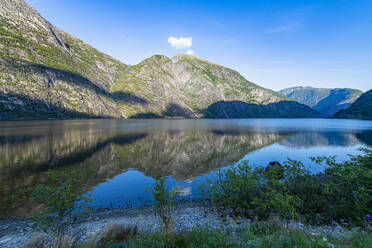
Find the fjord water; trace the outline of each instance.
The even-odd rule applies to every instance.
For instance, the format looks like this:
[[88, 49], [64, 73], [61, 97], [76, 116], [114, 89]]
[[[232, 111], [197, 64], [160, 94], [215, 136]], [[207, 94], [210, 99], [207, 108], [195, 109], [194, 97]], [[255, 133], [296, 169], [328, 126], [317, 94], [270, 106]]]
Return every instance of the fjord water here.
[[324, 167], [314, 164], [309, 158], [310, 156], [335, 155], [338, 161], [347, 160], [348, 154], [355, 155], [361, 153], [360, 148], [372, 148], [372, 121], [324, 119], [241, 119], [237, 120], [91, 120], [0, 122], [0, 216], [24, 216], [32, 212], [33, 206], [15, 196], [15, 192], [47, 182], [46, 172], [70, 171], [81, 170], [84, 176], [80, 186], [90, 192], [94, 200], [91, 204], [94, 208], [124, 206], [139, 206], [151, 203], [151, 193], [145, 192], [146, 188], [152, 186], [155, 178], [167, 177], [167, 187], [180, 187], [182, 197], [190, 199], [198, 197], [198, 185], [208, 177], [214, 176], [219, 169], [247, 160], [253, 166], [265, 166], [271, 161], [283, 162], [289, 158], [303, 161], [315, 173], [321, 171]]

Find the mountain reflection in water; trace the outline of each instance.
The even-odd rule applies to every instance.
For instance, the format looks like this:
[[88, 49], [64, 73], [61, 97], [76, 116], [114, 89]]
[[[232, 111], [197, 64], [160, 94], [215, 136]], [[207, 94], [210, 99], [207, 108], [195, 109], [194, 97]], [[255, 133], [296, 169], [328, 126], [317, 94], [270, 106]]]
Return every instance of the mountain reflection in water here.
[[[358, 153], [358, 148], [371, 145], [372, 122], [352, 120], [320, 120], [324, 123], [317, 128], [308, 125], [309, 119], [294, 120], [270, 119], [272, 120], [129, 120], [125, 121], [105, 120], [57, 121], [7, 122], [0, 123], [0, 216], [16, 215], [21, 216], [31, 213], [34, 207], [15, 197], [16, 192], [35, 186], [41, 182], [47, 183], [46, 171], [68, 171], [78, 169], [84, 171], [84, 179], [80, 184], [96, 198], [92, 204], [96, 207], [115, 205], [123, 205], [125, 201], [138, 202], [133, 205], [140, 205], [151, 197], [143, 191], [146, 186], [152, 185], [153, 178], [170, 177], [167, 182], [168, 186], [182, 185], [181, 195], [191, 198], [196, 197], [196, 185], [203, 181], [204, 175], [213, 175], [217, 169], [239, 162], [242, 158], [265, 165], [268, 153], [273, 154], [278, 151], [299, 154], [297, 150], [304, 149], [309, 155], [333, 155], [332, 151]], [[316, 147], [321, 154], [312, 154]]]

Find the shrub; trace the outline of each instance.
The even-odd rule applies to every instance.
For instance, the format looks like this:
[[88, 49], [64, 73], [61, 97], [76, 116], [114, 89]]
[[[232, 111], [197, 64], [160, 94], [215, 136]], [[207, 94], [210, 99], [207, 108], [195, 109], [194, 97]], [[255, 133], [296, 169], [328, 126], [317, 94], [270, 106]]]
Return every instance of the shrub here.
[[[51, 230], [59, 234], [63, 232], [66, 224], [64, 218], [66, 217], [71, 219], [84, 214], [86, 210], [90, 210], [90, 208], [86, 205], [92, 200], [89, 194], [87, 194], [81, 184], [83, 175], [80, 170], [76, 170], [68, 172], [51, 170], [47, 172], [47, 182], [41, 184], [30, 190], [31, 198], [36, 204], [42, 205], [42, 209], [38, 214], [34, 216], [34, 219], [38, 220], [43, 228], [47, 230]], [[60, 219], [56, 221], [56, 217]]]
[[[312, 175], [311, 180], [315, 181], [311, 187], [317, 190], [311, 195], [308, 194], [309, 186], [304, 184], [302, 188], [296, 189], [302, 191], [306, 201], [311, 207], [307, 206], [304, 209], [304, 214], [312, 215], [316, 214], [321, 216], [323, 220], [327, 222], [343, 220], [351, 224], [353, 223], [361, 225], [365, 224], [365, 217], [372, 209], [372, 150], [363, 150], [365, 154], [356, 156], [350, 156], [350, 160], [338, 164], [333, 157], [324, 157], [312, 158], [318, 163], [326, 162], [327, 167], [323, 175]], [[310, 199], [317, 199], [321, 204], [315, 207]]]
[[297, 196], [291, 195], [285, 180], [276, 180], [276, 173], [271, 173], [265, 172], [264, 168], [252, 168], [246, 161], [238, 165], [219, 172], [217, 177], [211, 179], [207, 179], [207, 184], [201, 186], [203, 195], [220, 211], [225, 212], [225, 210], [237, 216], [241, 215], [253, 218], [266, 219], [272, 215], [277, 215], [284, 218], [293, 218], [297, 216], [297, 205], [302, 201]]
[[283, 171], [269, 170], [259, 167], [253, 168], [246, 162], [219, 172], [217, 177], [207, 180], [207, 183], [201, 186], [201, 191], [205, 198], [210, 201], [217, 210], [235, 215], [242, 215], [252, 218], [266, 219], [273, 215], [286, 219], [303, 217], [308, 221], [318, 223], [330, 223], [334, 221], [367, 226], [368, 224], [365, 217], [372, 208], [372, 151], [363, 149], [364, 155], [351, 156], [349, 161], [337, 163], [334, 157], [324, 157], [312, 158], [316, 163], [326, 163], [325, 173], [313, 174], [299, 161], [289, 160], [283, 164]]
[[156, 180], [155, 181], [155, 185], [149, 189], [152, 193], [154, 200], [154, 205], [153, 203], [154, 210], [154, 214], [159, 217], [162, 223], [164, 231], [169, 232], [173, 230], [174, 219], [175, 205], [176, 199], [179, 193], [177, 189], [168, 190], [165, 186], [165, 178], [161, 178]]

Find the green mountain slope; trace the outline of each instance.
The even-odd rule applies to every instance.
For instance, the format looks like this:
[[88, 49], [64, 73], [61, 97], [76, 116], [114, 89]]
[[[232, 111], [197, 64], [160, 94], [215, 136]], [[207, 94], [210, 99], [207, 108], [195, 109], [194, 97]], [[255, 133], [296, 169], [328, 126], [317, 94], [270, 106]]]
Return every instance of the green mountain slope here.
[[299, 86], [281, 90], [279, 93], [286, 96], [291, 98], [298, 102], [306, 105], [311, 107], [315, 110], [319, 112], [324, 116], [328, 117], [333, 115], [336, 112], [342, 109], [349, 107], [363, 92], [359, 90], [353, 89], [344, 88], [340, 89], [331, 89], [321, 88], [305, 87]]
[[363, 119], [372, 120], [372, 90], [369, 90], [361, 95], [351, 106], [346, 109], [338, 111], [333, 117], [338, 118], [348, 118]]
[[[244, 103], [248, 103], [258, 106], [262, 106], [273, 103], [284, 102], [283, 106], [289, 106], [285, 103], [291, 104], [288, 98], [252, 83], [247, 80], [237, 72], [228, 68], [212, 63], [192, 55], [178, 54], [171, 58], [159, 55], [153, 56], [136, 65], [129, 68], [117, 82], [113, 87], [113, 91], [118, 93], [124, 90], [141, 98], [146, 100], [146, 104], [140, 103], [135, 107], [131, 104], [125, 103], [120, 106], [128, 111], [132, 111], [134, 116], [141, 110], [145, 113], [161, 116], [204, 117], [217, 118], [222, 116], [213, 116], [213, 112], [207, 110], [208, 108], [215, 103], [223, 101], [238, 101]], [[310, 113], [314, 113], [309, 107], [304, 106], [301, 117], [308, 117]], [[299, 117], [292, 114], [296, 110], [292, 108], [282, 108], [286, 110], [286, 116], [291, 117]], [[249, 117], [265, 117], [260, 114], [253, 108]], [[273, 115], [280, 116], [277, 110], [272, 109]], [[294, 107], [298, 106], [290, 105]]]
[[22, 0], [0, 0], [0, 109], [2, 118], [14, 118], [21, 117], [42, 118], [49, 117], [66, 118], [70, 116], [100, 116], [121, 117], [121, 113], [117, 110], [114, 97], [109, 93], [112, 86], [119, 76], [128, 66], [102, 53], [78, 39], [60, 30], [48, 22], [26, 3]]

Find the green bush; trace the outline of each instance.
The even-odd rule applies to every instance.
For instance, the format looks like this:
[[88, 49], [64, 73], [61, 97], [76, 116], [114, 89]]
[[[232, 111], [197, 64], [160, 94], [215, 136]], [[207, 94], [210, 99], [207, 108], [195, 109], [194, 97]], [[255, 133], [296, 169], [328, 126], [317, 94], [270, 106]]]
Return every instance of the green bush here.
[[81, 184], [83, 177], [83, 173], [79, 170], [67, 172], [51, 170], [47, 172], [47, 182], [39, 184], [36, 187], [29, 190], [30, 196], [34, 203], [42, 206], [42, 210], [38, 214], [34, 216], [34, 219], [38, 220], [42, 227], [47, 230], [51, 230], [62, 234], [67, 224], [64, 219], [66, 216], [70, 220], [84, 214], [86, 210], [91, 210], [87, 205], [92, 200], [89, 194], [87, 194]]
[[[303, 187], [297, 187], [294, 191], [301, 191], [302, 197], [307, 204], [304, 208], [304, 214], [312, 217], [316, 215], [320, 216], [325, 222], [338, 221], [342, 220], [350, 224], [354, 223], [362, 225], [367, 224], [365, 216], [372, 213], [372, 150], [363, 150], [365, 155], [351, 156], [349, 161], [341, 163], [337, 163], [333, 157], [324, 157], [312, 158], [318, 163], [326, 162], [327, 167], [324, 174], [320, 175], [311, 175], [312, 184], [302, 184]], [[312, 194], [308, 193], [309, 189], [309, 185], [314, 189]], [[320, 201], [317, 205], [311, 201], [312, 199]]]
[[363, 225], [368, 224], [365, 215], [371, 214], [372, 204], [372, 150], [363, 150], [365, 154], [361, 156], [352, 156], [348, 162], [337, 163], [334, 157], [326, 157], [312, 158], [318, 163], [326, 163], [325, 173], [313, 174], [299, 161], [289, 160], [282, 165], [283, 173], [278, 180], [278, 171], [257, 167], [253, 168], [246, 162], [219, 172], [215, 178], [208, 180], [206, 184], [201, 185], [201, 192], [205, 199], [209, 200], [216, 209], [224, 213], [230, 213], [236, 216], [242, 215], [251, 218], [266, 219], [271, 216], [277, 216], [283, 219], [295, 219], [300, 218], [313, 223], [332, 223], [333, 221], [352, 224]]
[[236, 216], [246, 216], [251, 218], [266, 219], [272, 215], [277, 215], [283, 218], [294, 218], [298, 216], [297, 209], [298, 205], [301, 204], [301, 199], [295, 195], [291, 195], [287, 183], [285, 179], [281, 180], [277, 180], [273, 173], [267, 173], [264, 168], [258, 167], [254, 168], [250, 167], [246, 161], [238, 165], [219, 172], [218, 176], [212, 179], [207, 179], [207, 183], [201, 186], [202, 191], [202, 195], [211, 201], [212, 204], [221, 212], [230, 212]]
[[176, 199], [179, 193], [177, 189], [168, 190], [165, 186], [165, 178], [162, 178], [155, 180], [155, 185], [149, 189], [152, 193], [154, 201], [153, 208], [154, 206], [154, 214], [159, 217], [161, 221], [165, 232], [172, 232], [173, 230], [174, 219], [175, 205]]

